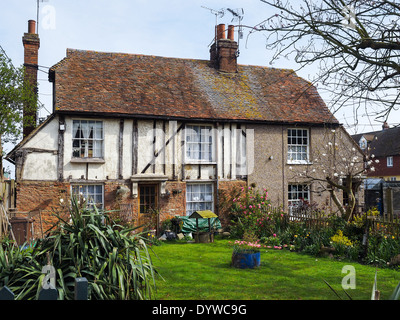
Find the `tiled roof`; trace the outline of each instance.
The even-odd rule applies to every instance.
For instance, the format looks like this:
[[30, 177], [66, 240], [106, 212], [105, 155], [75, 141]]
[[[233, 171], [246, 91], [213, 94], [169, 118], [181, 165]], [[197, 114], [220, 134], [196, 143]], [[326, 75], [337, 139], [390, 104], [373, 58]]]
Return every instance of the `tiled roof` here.
[[358, 143], [362, 136], [369, 142], [369, 146], [370, 148], [369, 153], [374, 155], [378, 157], [384, 157], [391, 156], [400, 155], [400, 127], [396, 127], [383, 130], [365, 133], [358, 134], [352, 136], [354, 140]]
[[111, 114], [194, 119], [206, 119], [280, 122], [299, 123], [303, 122], [319, 124], [326, 123], [338, 123], [325, 104], [312, 84], [299, 77], [291, 70], [239, 65], [237, 73], [222, 73], [209, 66], [209, 61], [172, 58], [118, 53], [108, 53], [67, 49], [67, 57], [50, 69], [50, 79], [56, 79], [55, 112], [86, 112], [102, 114]]

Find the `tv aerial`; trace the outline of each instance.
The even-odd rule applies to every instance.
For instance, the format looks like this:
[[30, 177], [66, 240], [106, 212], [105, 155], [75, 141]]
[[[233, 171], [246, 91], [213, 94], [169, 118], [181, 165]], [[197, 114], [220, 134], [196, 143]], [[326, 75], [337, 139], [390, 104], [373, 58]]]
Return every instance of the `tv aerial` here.
[[225, 10], [223, 8], [219, 10], [215, 10], [204, 6], [200, 6], [203, 8], [208, 10], [213, 14], [215, 15], [216, 19], [216, 26], [218, 23], [218, 17], [221, 18], [225, 15]]
[[231, 22], [238, 22], [239, 27], [238, 36], [239, 39], [243, 39], [243, 30], [241, 21], [243, 20], [244, 13], [244, 9], [242, 8], [233, 9], [227, 8], [227, 12], [228, 10], [233, 16]]
[[222, 18], [225, 14], [225, 10], [226, 11], [230, 12], [233, 16], [231, 22], [238, 22], [239, 29], [238, 32], [238, 39], [243, 39], [243, 30], [241, 21], [243, 20], [244, 13], [244, 9], [242, 8], [235, 9], [227, 8], [226, 9], [222, 8], [219, 10], [212, 9], [204, 6], [200, 6], [203, 8], [208, 10], [213, 14], [215, 15], [216, 19], [215, 25], [217, 26], [218, 24], [218, 18]]

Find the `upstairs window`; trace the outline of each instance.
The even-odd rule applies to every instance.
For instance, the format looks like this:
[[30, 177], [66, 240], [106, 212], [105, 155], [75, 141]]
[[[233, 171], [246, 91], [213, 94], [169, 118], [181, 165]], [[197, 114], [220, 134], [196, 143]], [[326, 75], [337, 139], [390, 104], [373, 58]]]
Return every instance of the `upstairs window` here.
[[393, 158], [394, 157], [391, 156], [387, 157], [387, 167], [393, 167]]
[[103, 121], [81, 120], [73, 120], [73, 134], [72, 138], [73, 150], [73, 158], [103, 158]]
[[201, 126], [187, 125], [185, 130], [186, 152], [186, 160], [193, 161], [212, 161], [212, 126]]
[[307, 163], [309, 159], [309, 131], [306, 129], [288, 129], [288, 163], [294, 163], [292, 164], [301, 163]]

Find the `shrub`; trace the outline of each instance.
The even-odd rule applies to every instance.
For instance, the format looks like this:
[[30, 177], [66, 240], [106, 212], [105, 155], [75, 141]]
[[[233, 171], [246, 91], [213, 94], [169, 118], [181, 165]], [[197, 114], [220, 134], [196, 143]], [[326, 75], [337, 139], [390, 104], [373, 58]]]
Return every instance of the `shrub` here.
[[367, 249], [366, 263], [372, 264], [383, 267], [389, 265], [392, 258], [399, 254], [400, 250], [400, 246], [399, 239], [391, 235], [376, 235], [376, 234], [369, 237], [368, 250]]
[[268, 192], [264, 189], [263, 194], [250, 186], [248, 189], [242, 188], [238, 196], [234, 198], [230, 209], [232, 222], [231, 229], [231, 234], [237, 238], [242, 238], [247, 230], [252, 230], [258, 239], [264, 237], [268, 237], [277, 232], [277, 230], [282, 230], [285, 223], [284, 214], [282, 211], [272, 208], [270, 201], [268, 198]]
[[74, 293], [74, 281], [76, 277], [84, 277], [88, 278], [91, 299], [150, 299], [154, 295], [156, 271], [153, 269], [152, 262], [143, 238], [138, 235], [131, 235], [132, 229], [125, 229], [111, 221], [106, 214], [99, 213], [96, 208], [89, 210], [80, 207], [75, 198], [71, 200], [70, 218], [64, 219], [58, 216], [59, 222], [56, 229], [47, 237], [38, 241], [26, 249], [16, 248], [9, 244], [4, 250], [0, 248], [0, 273], [1, 285], [7, 285], [16, 295], [16, 299], [35, 299], [41, 285], [41, 280], [44, 276], [41, 272], [43, 266], [47, 265], [49, 261], [56, 271], [56, 286], [60, 299], [73, 299]]

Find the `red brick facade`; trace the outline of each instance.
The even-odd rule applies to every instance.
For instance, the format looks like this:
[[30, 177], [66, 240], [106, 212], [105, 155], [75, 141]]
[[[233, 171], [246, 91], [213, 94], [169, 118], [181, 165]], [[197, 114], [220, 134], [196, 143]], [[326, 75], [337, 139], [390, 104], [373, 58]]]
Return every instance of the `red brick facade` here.
[[[39, 238], [46, 234], [58, 221], [55, 213], [60, 214], [64, 217], [68, 213], [71, 185], [70, 183], [52, 182], [33, 182], [25, 181], [17, 186], [17, 213], [26, 217], [30, 217], [34, 219], [33, 226], [35, 238]], [[156, 228], [155, 219], [150, 223], [151, 215], [145, 214], [141, 216], [138, 214], [139, 208], [137, 197], [133, 197], [127, 183], [116, 181], [104, 182], [104, 209], [115, 217], [119, 218], [119, 211], [122, 205], [130, 204], [132, 210], [133, 222], [135, 226], [146, 224], [151, 226], [151, 228]], [[181, 181], [167, 181], [165, 194], [159, 195], [159, 222], [175, 216], [186, 216], [186, 183]], [[215, 192], [214, 198], [215, 210], [218, 214], [223, 228], [229, 224], [229, 204], [232, 200], [234, 192], [242, 187], [246, 187], [246, 181], [220, 181], [218, 192]], [[126, 188], [127, 192], [118, 192], [122, 188]]]
[[388, 162], [387, 157], [376, 157], [375, 159], [379, 160], [379, 163], [374, 163], [375, 171], [370, 171], [367, 176], [374, 177], [383, 177], [381, 178], [399, 177], [400, 175], [400, 155], [395, 155], [393, 156], [392, 157], [392, 166], [388, 166]]

